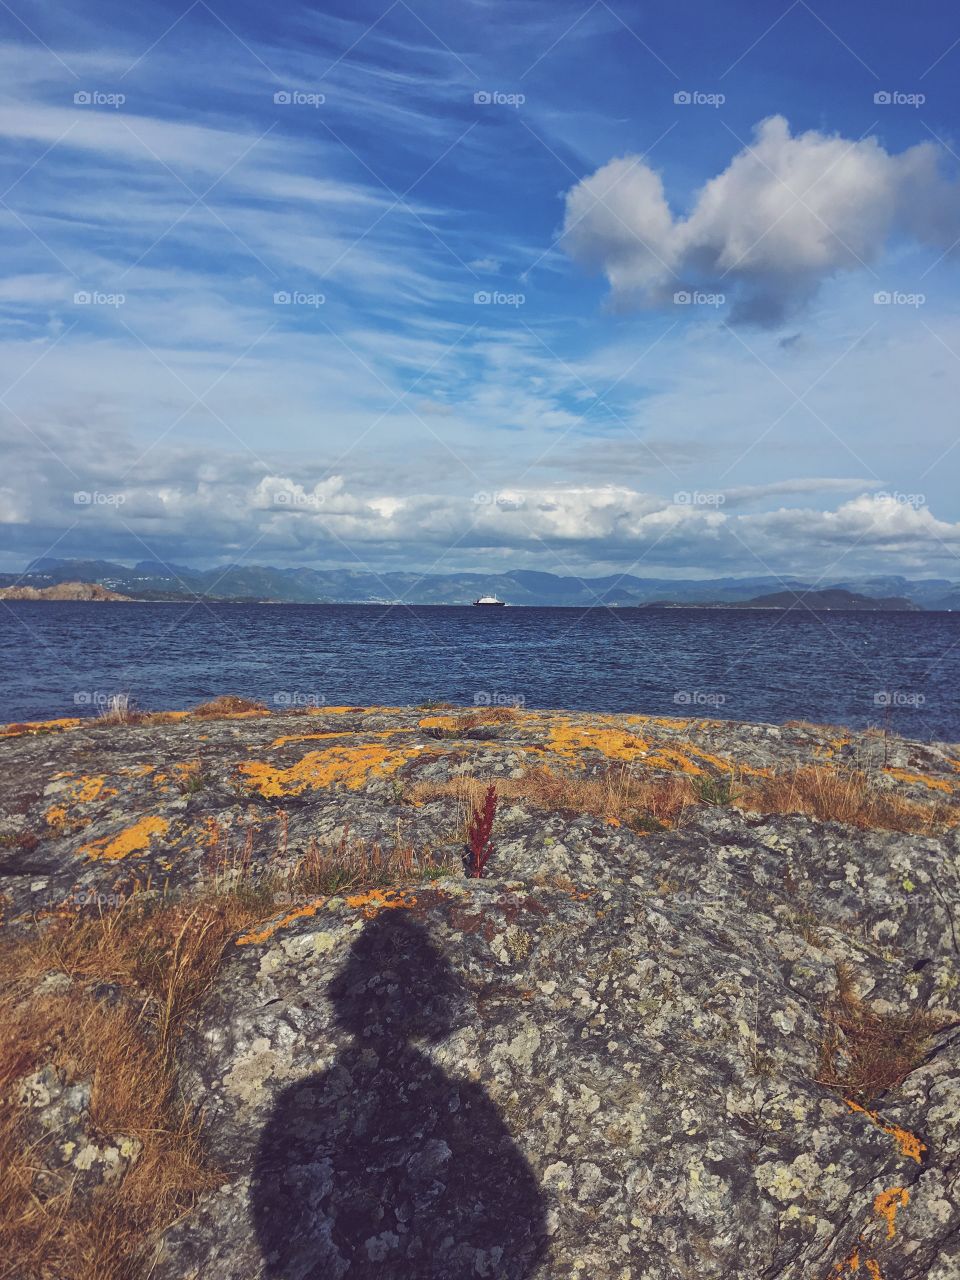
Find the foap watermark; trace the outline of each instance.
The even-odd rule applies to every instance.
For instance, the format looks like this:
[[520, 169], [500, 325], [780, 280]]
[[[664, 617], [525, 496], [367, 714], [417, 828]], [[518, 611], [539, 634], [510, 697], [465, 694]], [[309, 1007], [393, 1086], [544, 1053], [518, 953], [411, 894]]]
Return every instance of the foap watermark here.
[[676, 91], [673, 95], [673, 101], [675, 105], [709, 106], [716, 109], [724, 105], [726, 101], [726, 97], [723, 93], [717, 92], [710, 93], [697, 90]]
[[325, 104], [326, 98], [325, 93], [296, 89], [276, 91], [273, 95], [273, 101], [275, 105], [307, 106], [317, 108]]
[[473, 97], [474, 104], [479, 105], [507, 106], [517, 108], [525, 104], [526, 96], [522, 93], [506, 93], [499, 91], [481, 91], [474, 92]]
[[717, 492], [693, 491], [678, 491], [673, 496], [674, 505], [685, 505], [703, 507], [718, 507], [725, 504], [725, 494]]
[[96, 908], [99, 912], [108, 909], [119, 909], [127, 900], [127, 895], [119, 892], [100, 892], [89, 889], [75, 888], [64, 898], [51, 901], [51, 905], [56, 909], [81, 911], [87, 908]]
[[675, 305], [710, 306], [716, 308], [725, 305], [726, 298], [723, 293], [692, 290], [679, 290], [674, 293], [673, 300]]
[[482, 690], [476, 692], [473, 699], [474, 705], [480, 707], [502, 707], [521, 708], [525, 706], [526, 699], [524, 695], [512, 694]]
[[118, 92], [105, 92], [98, 90], [77, 90], [73, 96], [74, 105], [83, 106], [106, 107], [118, 109], [126, 103], [126, 95]]
[[273, 494], [272, 499], [273, 505], [289, 508], [316, 508], [322, 506], [325, 501], [325, 495], [321, 494], [290, 490], [280, 490]]
[[508, 306], [516, 308], [525, 304], [526, 299], [524, 293], [511, 293], [494, 290], [481, 290], [474, 293], [473, 298], [474, 305]]
[[919, 493], [906, 493], [898, 491], [880, 491], [873, 495], [875, 501], [888, 503], [892, 502], [918, 510], [927, 505], [926, 495]]
[[922, 293], [907, 292], [895, 290], [891, 291], [883, 290], [874, 293], [873, 298], [874, 305], [908, 306], [918, 308], [926, 303], [926, 295]]
[[474, 494], [472, 500], [475, 505], [482, 506], [493, 506], [511, 509], [519, 508], [525, 504], [525, 496], [508, 491], [481, 491]]
[[926, 701], [925, 695], [919, 692], [903, 690], [885, 690], [874, 693], [873, 702], [875, 706], [886, 708], [919, 708], [925, 705]]
[[73, 495], [73, 504], [79, 506], [109, 506], [118, 507], [124, 505], [127, 496], [121, 493], [106, 493], [98, 491], [75, 491]]
[[74, 293], [73, 298], [74, 305], [83, 306], [107, 306], [118, 308], [125, 304], [126, 296], [122, 293], [111, 293], [94, 290], [81, 290]]
[[673, 696], [673, 702], [678, 705], [689, 706], [701, 706], [720, 707], [726, 705], [727, 697], [724, 693], [701, 690], [677, 690]]
[[274, 305], [291, 306], [302, 306], [318, 308], [326, 303], [326, 296], [322, 293], [297, 290], [280, 290], [274, 292], [273, 299]]
[[922, 93], [909, 93], [896, 90], [891, 91], [876, 91], [873, 95], [873, 101], [875, 105], [884, 105], [905, 106], [918, 108], [926, 103], [926, 95]]
[[87, 707], [110, 710], [115, 708], [118, 698], [125, 695], [119, 695], [115, 692], [106, 692], [95, 690], [80, 690], [74, 692], [72, 696], [73, 704], [78, 707]]
[[293, 690], [289, 691], [279, 691], [273, 694], [273, 702], [276, 707], [285, 709], [294, 708], [320, 708], [326, 706], [326, 701], [323, 695], [315, 692], [308, 692], [300, 690]]

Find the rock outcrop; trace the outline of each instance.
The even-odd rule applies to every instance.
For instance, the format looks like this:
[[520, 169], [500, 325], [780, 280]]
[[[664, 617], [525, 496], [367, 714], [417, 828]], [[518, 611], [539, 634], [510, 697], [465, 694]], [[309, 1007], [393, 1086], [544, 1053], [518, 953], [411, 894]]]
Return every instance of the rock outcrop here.
[[27, 586], [0, 587], [0, 600], [72, 601], [129, 601], [131, 597], [111, 590], [97, 583], [75, 582], [65, 582], [42, 588]]
[[[3, 881], [10, 930], [65, 911], [110, 909], [132, 891], [198, 891], [214, 864], [267, 874], [319, 845], [430, 850], [431, 877], [278, 901], [259, 924], [233, 939], [214, 983], [179, 1047], [179, 1085], [224, 1181], [153, 1244], [152, 1280], [268, 1280], [589, 1277], [593, 1280], [847, 1280], [951, 1280], [960, 1274], [960, 1034], [954, 1018], [960, 981], [960, 748], [814, 728], [533, 712], [502, 719], [400, 709], [331, 708], [296, 717], [250, 712], [207, 722], [176, 714], [165, 723], [123, 727], [73, 721], [0, 730]], [[738, 809], [733, 787], [817, 763], [826, 771], [852, 771], [917, 815], [917, 831], [869, 830], [800, 814]], [[680, 821], [644, 822], [641, 815], [539, 807], [509, 786], [534, 766], [561, 774], [693, 781]], [[502, 781], [492, 857], [484, 880], [463, 877], [463, 803], [450, 784], [463, 775]], [[853, 1067], [911, 1019], [928, 1019], [921, 1049], [895, 1082], [874, 1090]], [[42, 1072], [21, 1083], [34, 1109], [84, 1105]], [[96, 1147], [116, 1182], [137, 1153], [131, 1139], [115, 1138]]]

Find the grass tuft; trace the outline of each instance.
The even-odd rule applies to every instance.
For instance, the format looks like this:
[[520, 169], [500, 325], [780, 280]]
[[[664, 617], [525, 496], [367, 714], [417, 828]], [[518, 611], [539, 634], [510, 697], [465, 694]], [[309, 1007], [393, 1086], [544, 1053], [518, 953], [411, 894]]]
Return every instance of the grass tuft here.
[[817, 1081], [864, 1106], [878, 1095], [897, 1087], [923, 1062], [933, 1036], [958, 1021], [955, 1016], [944, 1012], [915, 1009], [905, 1013], [878, 1012], [859, 997], [851, 967], [841, 962], [836, 968], [837, 988], [826, 1009], [827, 1031], [820, 1045]]

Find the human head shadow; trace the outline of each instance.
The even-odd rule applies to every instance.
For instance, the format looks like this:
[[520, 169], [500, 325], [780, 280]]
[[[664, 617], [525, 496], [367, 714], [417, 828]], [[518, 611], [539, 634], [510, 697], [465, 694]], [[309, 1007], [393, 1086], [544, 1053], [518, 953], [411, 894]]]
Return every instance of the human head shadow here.
[[452, 969], [421, 926], [404, 910], [389, 910], [369, 921], [327, 991], [338, 1025], [354, 1039], [327, 1070], [290, 1085], [280, 1094], [259, 1142], [251, 1188], [251, 1207], [266, 1276], [273, 1280], [373, 1280], [455, 1280], [474, 1275], [519, 1280], [534, 1274], [545, 1247], [545, 1205], [538, 1183], [491, 1100], [478, 1084], [448, 1076], [411, 1041], [439, 1044], [465, 1016], [463, 991]]

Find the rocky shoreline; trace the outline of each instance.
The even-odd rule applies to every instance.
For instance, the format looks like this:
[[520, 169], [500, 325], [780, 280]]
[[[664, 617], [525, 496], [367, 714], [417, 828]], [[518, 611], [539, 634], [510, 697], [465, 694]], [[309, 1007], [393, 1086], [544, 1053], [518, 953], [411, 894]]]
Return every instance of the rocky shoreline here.
[[[339, 707], [289, 714], [241, 710], [145, 717], [138, 724], [73, 719], [0, 728], [0, 849], [5, 935], [13, 940], [141, 902], [273, 885], [257, 919], [231, 936], [176, 1045], [176, 1080], [219, 1178], [149, 1242], [138, 1273], [160, 1280], [307, 1280], [314, 1277], [596, 1277], [600, 1280], [715, 1278], [945, 1280], [960, 1273], [960, 835], [960, 748], [826, 727], [488, 709]], [[69, 1170], [81, 1151], [92, 1197], [135, 1176], [141, 1137], [91, 1129], [89, 1088], [54, 1058], [33, 1062], [11, 1086], [35, 1133], [73, 1133], [47, 1160]], [[499, 788], [491, 861], [483, 880], [465, 877], [465, 826], [479, 785]], [[41, 980], [64, 999], [84, 988], [76, 973], [52, 965]], [[344, 876], [320, 884], [299, 874], [322, 856]]]

